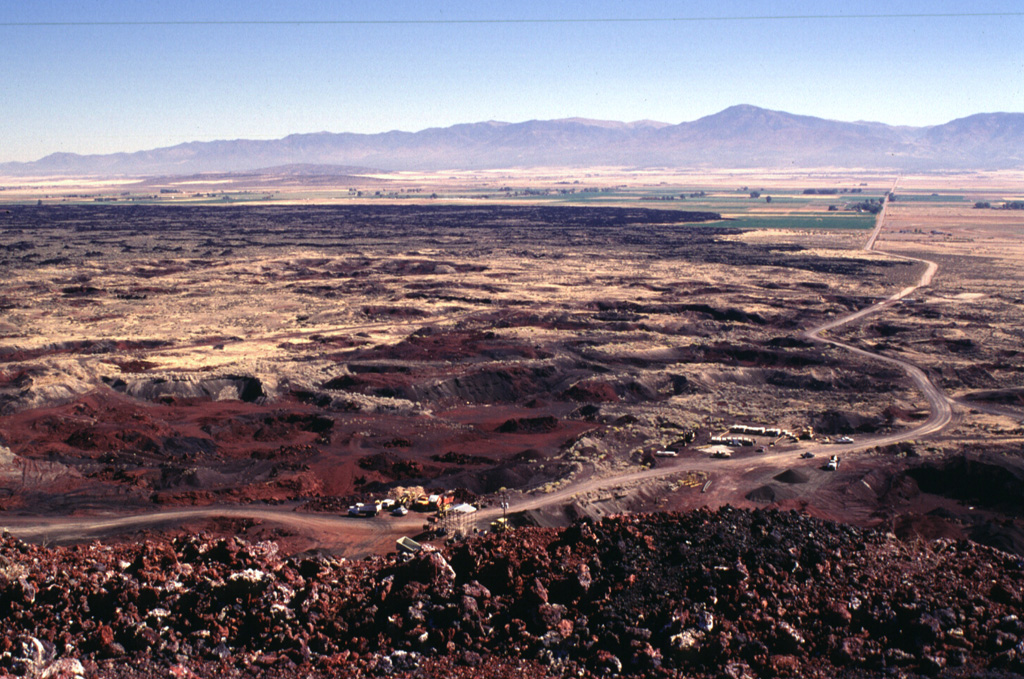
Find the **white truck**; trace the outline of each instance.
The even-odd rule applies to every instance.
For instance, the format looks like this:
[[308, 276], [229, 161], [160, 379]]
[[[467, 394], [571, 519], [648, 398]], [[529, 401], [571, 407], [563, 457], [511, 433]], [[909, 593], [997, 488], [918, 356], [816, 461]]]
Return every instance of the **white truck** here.
[[377, 516], [380, 512], [382, 506], [378, 503], [358, 503], [348, 508], [348, 515], [356, 517], [370, 517]]

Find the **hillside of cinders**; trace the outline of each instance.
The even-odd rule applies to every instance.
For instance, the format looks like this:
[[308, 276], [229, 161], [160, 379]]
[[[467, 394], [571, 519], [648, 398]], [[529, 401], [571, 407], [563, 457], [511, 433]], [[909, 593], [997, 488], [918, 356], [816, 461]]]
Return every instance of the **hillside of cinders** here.
[[7, 536], [0, 543], [0, 674], [57, 677], [511, 677], [524, 676], [721, 677], [1016, 676], [1024, 670], [1024, 559], [968, 542], [902, 543], [892, 536], [775, 510], [743, 511], [727, 507], [714, 512], [618, 516], [561, 529], [518, 529], [503, 535], [487, 535], [409, 557], [394, 555], [354, 562], [323, 556], [284, 556], [273, 543], [201, 535], [123, 545], [33, 546]]

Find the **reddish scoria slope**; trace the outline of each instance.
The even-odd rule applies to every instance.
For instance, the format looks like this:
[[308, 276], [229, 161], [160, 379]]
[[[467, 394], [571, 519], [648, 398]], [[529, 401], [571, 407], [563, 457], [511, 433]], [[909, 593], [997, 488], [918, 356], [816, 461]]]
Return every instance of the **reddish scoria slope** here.
[[792, 512], [726, 509], [720, 511], [616, 517], [563, 529], [522, 529], [505, 536], [488, 536], [402, 561], [392, 555], [354, 563], [319, 557], [282, 557], [274, 544], [189, 537], [129, 546], [89, 546], [47, 549], [5, 539], [0, 547], [0, 669], [28, 675], [48, 667], [104, 677], [185, 676], [293, 677], [320, 676], [439, 676], [824, 677], [935, 674], [942, 676], [1016, 676], [1024, 667], [1024, 633], [1021, 558], [965, 542], [902, 543], [890, 536], [817, 520]]

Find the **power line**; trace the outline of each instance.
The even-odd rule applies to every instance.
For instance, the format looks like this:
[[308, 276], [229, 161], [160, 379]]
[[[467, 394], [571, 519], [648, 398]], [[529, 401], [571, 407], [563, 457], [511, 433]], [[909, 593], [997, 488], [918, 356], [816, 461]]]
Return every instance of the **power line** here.
[[625, 18], [507, 19], [447, 19], [355, 20], [187, 20], [165, 21], [62, 21], [0, 22], [0, 27], [97, 27], [118, 26], [131, 27], [154, 26], [291, 26], [314, 25], [429, 25], [548, 24], [679, 23], [772, 21], [894, 19], [1024, 17], [1024, 12], [999, 12], [979, 13], [965, 12], [961, 13], [910, 13], [819, 15], [768, 15], [746, 16]]

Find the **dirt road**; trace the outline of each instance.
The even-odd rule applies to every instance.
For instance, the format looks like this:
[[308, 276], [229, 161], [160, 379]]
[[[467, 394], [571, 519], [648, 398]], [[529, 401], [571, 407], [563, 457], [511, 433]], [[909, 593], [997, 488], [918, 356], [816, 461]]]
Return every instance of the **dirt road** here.
[[899, 177], [894, 179], [892, 186], [889, 191], [882, 204], [882, 208], [877, 216], [875, 225], [868, 239], [862, 249], [869, 252], [874, 249], [875, 243], [880, 233], [885, 221], [886, 209], [889, 203], [889, 196], [894, 194], [899, 181]]
[[[831, 344], [857, 354], [899, 367], [909, 376], [929, 404], [930, 416], [925, 422], [909, 430], [890, 435], [872, 439], [871, 445], [883, 445], [925, 436], [940, 431], [950, 423], [953, 415], [951, 401], [940, 388], [936, 386], [920, 368], [904, 360], [868, 351], [850, 344], [822, 336], [825, 332], [857, 321], [868, 315], [877, 313], [896, 304], [920, 288], [930, 285], [938, 270], [937, 263], [927, 260], [874, 250], [875, 243], [884, 224], [886, 211], [890, 201], [886, 198], [876, 220], [876, 224], [864, 248], [895, 258], [925, 264], [925, 269], [915, 284], [906, 287], [884, 300], [860, 310], [825, 323], [804, 332], [802, 337], [816, 342]], [[895, 192], [898, 179], [893, 184], [890, 194]]]

